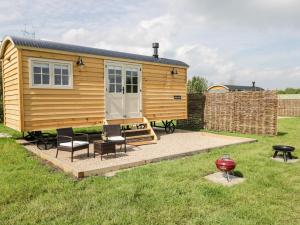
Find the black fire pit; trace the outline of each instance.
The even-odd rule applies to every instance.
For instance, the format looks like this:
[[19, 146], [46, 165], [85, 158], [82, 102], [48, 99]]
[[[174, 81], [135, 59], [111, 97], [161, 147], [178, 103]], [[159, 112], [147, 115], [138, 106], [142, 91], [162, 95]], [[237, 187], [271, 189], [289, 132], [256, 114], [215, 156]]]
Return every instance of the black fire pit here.
[[273, 151], [275, 151], [273, 157], [273, 158], [277, 158], [276, 157], [278, 153], [278, 152], [282, 152], [284, 160], [284, 162], [287, 162], [288, 157], [289, 159], [293, 159], [291, 152], [293, 152], [295, 149], [295, 147], [282, 145], [276, 145], [274, 146], [273, 147]]

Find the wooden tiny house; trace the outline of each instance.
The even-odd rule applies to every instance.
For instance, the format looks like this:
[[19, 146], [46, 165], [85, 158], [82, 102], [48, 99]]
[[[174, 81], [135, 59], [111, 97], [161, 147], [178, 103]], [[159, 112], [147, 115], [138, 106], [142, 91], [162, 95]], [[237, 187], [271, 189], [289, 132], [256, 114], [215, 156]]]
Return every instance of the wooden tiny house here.
[[260, 87], [255, 86], [255, 82], [252, 82], [252, 86], [233, 85], [220, 85], [222, 84], [217, 85], [213, 85], [209, 87], [208, 86], [207, 92], [212, 93], [224, 93], [228, 92], [243, 91], [263, 91], [264, 89]]
[[19, 131], [23, 132], [52, 129], [62, 127], [78, 127], [102, 124], [106, 121], [125, 124], [138, 119], [144, 119], [151, 121], [186, 119], [187, 115], [186, 85], [188, 65], [180, 61], [162, 58], [125, 53], [39, 40], [21, 38], [17, 37], [7, 37], [2, 41], [0, 56], [2, 62], [3, 82], [4, 120], [5, 125]]

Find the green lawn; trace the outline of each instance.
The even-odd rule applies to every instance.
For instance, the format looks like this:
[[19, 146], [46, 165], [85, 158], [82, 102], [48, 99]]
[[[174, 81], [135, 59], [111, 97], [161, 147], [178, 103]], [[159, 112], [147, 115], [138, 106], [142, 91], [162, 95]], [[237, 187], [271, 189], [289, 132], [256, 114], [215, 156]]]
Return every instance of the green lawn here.
[[[244, 225], [265, 224], [300, 224], [300, 162], [293, 164], [283, 164], [269, 159], [272, 154], [271, 148], [272, 144], [289, 144], [297, 147], [296, 155], [300, 156], [300, 118], [295, 119], [279, 119], [279, 137], [259, 137], [248, 135], [242, 135], [259, 139], [257, 143], [248, 144], [220, 149], [208, 153], [171, 161], [166, 161], [145, 166], [122, 172], [111, 178], [99, 177], [92, 177], [78, 181], [44, 164], [37, 158], [29, 154], [12, 139], [0, 139], [0, 224], [60, 224], [159, 224], [240, 224]], [[238, 163], [237, 169], [246, 177], [246, 182], [230, 188], [209, 183], [202, 177], [217, 170], [214, 165], [215, 159], [225, 152], [230, 154]], [[0, 132], [12, 132], [1, 125]], [[20, 134], [13, 132], [14, 138]]]

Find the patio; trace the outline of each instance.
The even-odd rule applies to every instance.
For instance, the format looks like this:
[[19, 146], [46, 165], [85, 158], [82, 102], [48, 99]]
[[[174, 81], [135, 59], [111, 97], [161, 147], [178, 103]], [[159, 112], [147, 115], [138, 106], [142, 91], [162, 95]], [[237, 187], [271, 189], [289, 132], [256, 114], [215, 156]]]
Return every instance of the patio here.
[[88, 158], [85, 150], [75, 152], [74, 157], [74, 162], [71, 164], [70, 157], [70, 152], [59, 151], [58, 158], [55, 159], [56, 149], [44, 150], [39, 150], [35, 145], [23, 143], [25, 148], [29, 151], [37, 155], [43, 159], [51, 163], [55, 166], [72, 175], [79, 178], [96, 175], [104, 175], [114, 171], [144, 165], [149, 163], [172, 159], [210, 151], [215, 148], [223, 147], [231, 145], [246, 143], [255, 142], [255, 139], [227, 136], [203, 132], [197, 132], [178, 130], [172, 134], [166, 134], [160, 130], [155, 130], [159, 140], [158, 140], [157, 144], [138, 146], [128, 146], [127, 153], [121, 152], [117, 152], [117, 157], [115, 158], [114, 154], [104, 156], [102, 162], [99, 155], [96, 154], [96, 158], [93, 158], [93, 143], [90, 147], [90, 157]]

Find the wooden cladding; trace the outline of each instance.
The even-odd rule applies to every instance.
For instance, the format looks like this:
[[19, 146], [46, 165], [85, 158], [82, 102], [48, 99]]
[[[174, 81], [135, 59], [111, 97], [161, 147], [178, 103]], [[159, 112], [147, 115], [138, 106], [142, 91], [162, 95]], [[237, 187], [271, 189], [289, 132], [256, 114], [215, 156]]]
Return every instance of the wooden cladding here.
[[[79, 55], [65, 53], [38, 51], [26, 49], [17, 49], [12, 44], [8, 44], [5, 52], [3, 64], [4, 111], [4, 119], [7, 126], [20, 131], [46, 130], [69, 126], [78, 127], [102, 124], [105, 118], [105, 92], [104, 69], [104, 58], [89, 56], [82, 57], [85, 66], [81, 68], [76, 65]], [[183, 119], [187, 118], [187, 103], [186, 92], [187, 68], [177, 68], [178, 74], [172, 76], [171, 72], [174, 66], [138, 62], [142, 67], [142, 83], [141, 87], [142, 103], [142, 114], [150, 120], [160, 120]], [[38, 59], [61, 60], [73, 63], [73, 88], [66, 89], [62, 88], [30, 88], [30, 74], [29, 61], [31, 58]]]
[[4, 122], [7, 126], [12, 128], [16, 130], [21, 130], [21, 113], [20, 108], [19, 77], [18, 54], [18, 49], [14, 48], [12, 44], [8, 44], [5, 50], [2, 67], [3, 71], [2, 77], [3, 81], [3, 103]]
[[[186, 82], [187, 78], [186, 69], [182, 68], [177, 69], [178, 74], [172, 76], [171, 72], [173, 67], [169, 66], [163, 66], [143, 65], [143, 78], [142, 89], [143, 115], [149, 120], [156, 120], [179, 119], [183, 119], [187, 118], [187, 109], [186, 86]], [[174, 96], [181, 96], [181, 99], [174, 99]]]
[[[100, 124], [102, 124], [104, 117], [104, 83], [103, 60], [86, 57], [82, 57], [85, 65], [82, 69], [75, 65], [78, 57], [73, 55], [56, 54], [52, 53], [23, 50], [22, 66], [23, 70], [24, 121], [25, 129], [23, 130], [40, 130], [71, 126], [90, 126]], [[30, 58], [37, 58], [68, 61], [73, 63], [73, 88], [69, 89], [57, 88], [29, 88], [29, 64], [28, 62]]]

